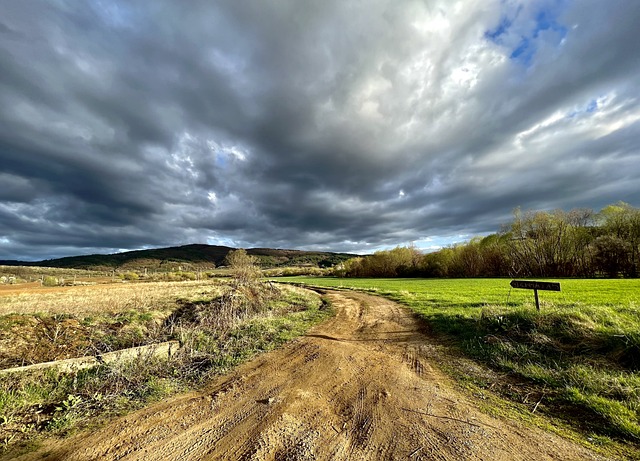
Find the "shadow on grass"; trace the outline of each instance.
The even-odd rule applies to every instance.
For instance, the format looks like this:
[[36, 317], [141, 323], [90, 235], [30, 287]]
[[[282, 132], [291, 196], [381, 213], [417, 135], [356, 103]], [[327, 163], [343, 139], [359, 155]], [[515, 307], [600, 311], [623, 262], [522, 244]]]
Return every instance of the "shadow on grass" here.
[[[569, 422], [586, 433], [609, 436], [636, 443], [640, 440], [640, 434], [632, 416], [625, 422], [620, 422], [620, 415], [612, 411], [606, 411], [595, 401], [605, 399], [611, 408], [621, 404], [626, 406], [632, 414], [636, 414], [637, 403], [629, 402], [638, 400], [638, 393], [621, 385], [619, 391], [607, 388], [607, 379], [616, 384], [620, 376], [633, 376], [640, 362], [640, 349], [636, 338], [610, 334], [588, 328], [563, 313], [542, 313], [522, 309], [509, 312], [485, 309], [476, 317], [440, 312], [418, 313], [419, 317], [430, 326], [431, 331], [440, 335], [465, 355], [485, 364], [495, 371], [504, 373], [498, 382], [487, 383], [484, 376], [472, 377], [475, 384], [497, 390], [502, 396], [518, 403], [526, 402], [530, 395], [538, 395], [543, 404], [535, 408], [540, 412]], [[576, 392], [580, 393], [581, 398], [576, 398]]]

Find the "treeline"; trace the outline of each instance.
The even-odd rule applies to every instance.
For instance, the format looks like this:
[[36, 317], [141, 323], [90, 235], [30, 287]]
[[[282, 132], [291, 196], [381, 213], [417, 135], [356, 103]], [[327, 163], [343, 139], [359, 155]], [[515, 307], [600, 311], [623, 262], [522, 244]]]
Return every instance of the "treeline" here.
[[398, 247], [391, 250], [377, 252], [370, 256], [353, 258], [335, 268], [334, 274], [338, 276], [355, 277], [487, 277], [496, 276], [531, 277], [637, 277], [640, 264], [640, 209], [623, 202], [605, 207], [599, 212], [588, 209], [522, 212], [519, 208], [514, 211], [514, 219], [499, 232], [485, 237], [477, 237], [465, 243], [445, 248], [433, 253], [423, 254], [413, 247]]

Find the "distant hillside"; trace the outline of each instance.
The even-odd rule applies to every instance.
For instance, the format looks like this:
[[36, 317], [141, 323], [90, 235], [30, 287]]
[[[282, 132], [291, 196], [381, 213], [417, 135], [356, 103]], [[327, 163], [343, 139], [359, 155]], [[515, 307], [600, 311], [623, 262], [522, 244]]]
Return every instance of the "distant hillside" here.
[[[223, 265], [226, 255], [235, 248], [200, 244], [193, 244], [182, 246], [156, 249], [131, 251], [116, 254], [75, 256], [34, 262], [8, 261], [0, 261], [0, 265], [15, 265], [100, 270], [110, 270], [117, 269], [138, 270], [147, 268], [151, 270], [168, 271], [181, 268], [185, 270], [198, 268], [205, 269]], [[256, 248], [247, 250], [247, 253], [257, 257], [260, 265], [265, 268], [288, 266], [305, 266], [328, 267], [355, 256], [351, 254], [339, 253]]]

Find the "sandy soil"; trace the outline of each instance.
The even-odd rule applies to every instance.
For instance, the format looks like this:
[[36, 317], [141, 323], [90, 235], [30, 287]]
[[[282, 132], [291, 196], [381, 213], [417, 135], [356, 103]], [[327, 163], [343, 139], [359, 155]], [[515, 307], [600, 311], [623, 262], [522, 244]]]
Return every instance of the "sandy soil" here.
[[511, 421], [490, 417], [480, 412], [472, 400], [456, 391], [450, 380], [429, 365], [434, 350], [409, 313], [397, 304], [365, 294], [331, 292], [330, 296], [338, 315], [282, 349], [263, 355], [213, 382], [201, 392], [182, 395], [121, 418], [93, 433], [86, 433], [65, 441], [51, 442], [40, 451], [18, 458], [24, 460], [296, 460], [316, 459], [345, 460], [427, 459], [442, 460], [579, 460], [602, 459], [588, 450], [552, 434]]

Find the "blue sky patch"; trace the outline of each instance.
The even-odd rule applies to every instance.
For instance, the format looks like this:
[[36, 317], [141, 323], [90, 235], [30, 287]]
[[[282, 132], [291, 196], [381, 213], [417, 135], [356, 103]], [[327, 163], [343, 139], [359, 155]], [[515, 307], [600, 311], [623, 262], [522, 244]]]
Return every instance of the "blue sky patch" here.
[[512, 24], [513, 20], [505, 16], [503, 16], [500, 21], [500, 22], [496, 28], [492, 30], [487, 30], [484, 35], [485, 37], [495, 43], [500, 43], [501, 36], [505, 34]]
[[[520, 20], [524, 20], [521, 15], [523, 9], [521, 5], [510, 17], [506, 14], [502, 15], [497, 26], [484, 32], [484, 37], [488, 40], [501, 46], [512, 47], [509, 55], [510, 59], [514, 60], [528, 67], [532, 62], [538, 50], [539, 40], [551, 41], [554, 46], [559, 46], [568, 33], [568, 28], [559, 22], [559, 17], [565, 6], [566, 1], [560, 0], [536, 12], [534, 19], [534, 27], [527, 29], [518, 27]], [[552, 34], [546, 34], [541, 39], [541, 34], [548, 31], [553, 32]]]

